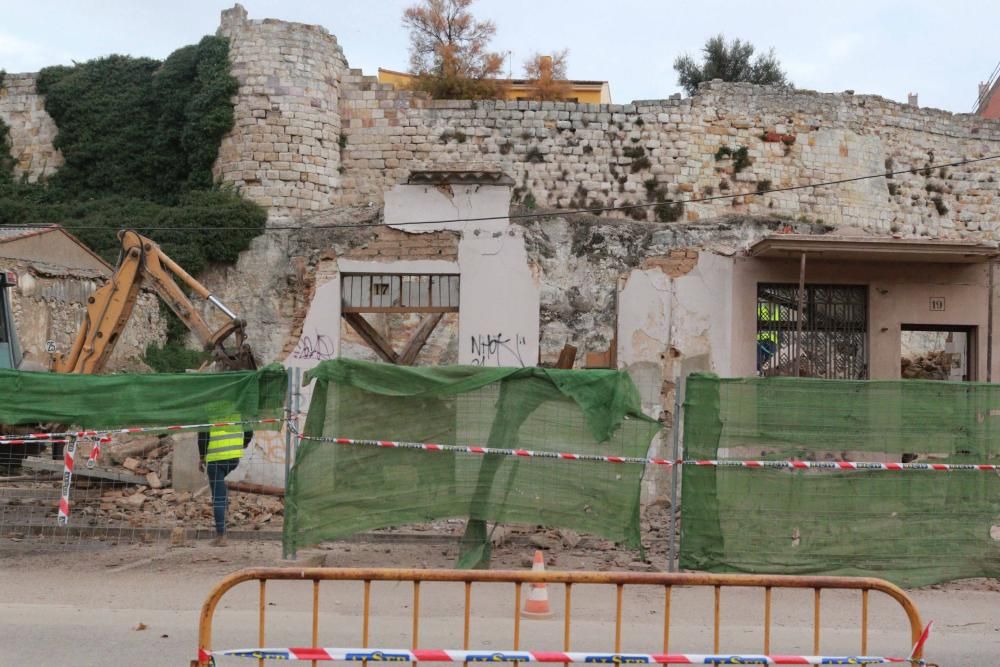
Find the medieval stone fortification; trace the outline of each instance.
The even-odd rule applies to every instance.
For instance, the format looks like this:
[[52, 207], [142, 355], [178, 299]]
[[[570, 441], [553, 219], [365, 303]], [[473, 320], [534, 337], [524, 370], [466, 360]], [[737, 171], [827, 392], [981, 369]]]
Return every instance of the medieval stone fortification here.
[[[689, 222], [730, 213], [787, 216], [861, 228], [871, 232], [921, 236], [994, 238], [999, 217], [994, 161], [954, 168], [926, 170], [927, 166], [1000, 153], [1000, 123], [966, 115], [908, 106], [876, 96], [784, 90], [742, 84], [708, 83], [693, 98], [643, 101], [620, 105], [526, 102], [432, 101], [408, 91], [399, 91], [351, 68], [335, 37], [321, 27], [268, 19], [252, 21], [240, 5], [223, 12], [220, 33], [230, 38], [233, 72], [241, 84], [236, 101], [236, 125], [221, 147], [215, 174], [272, 210], [272, 217], [297, 217], [346, 205], [381, 203], [384, 193], [417, 169], [480, 169], [500, 171], [515, 179], [514, 199], [544, 208], [576, 208], [687, 200], [739, 193], [739, 197], [664, 207], [644, 212], [647, 219]], [[34, 178], [57, 168], [61, 157], [50, 146], [56, 129], [35, 92], [32, 75], [9, 75], [0, 96], [0, 115], [11, 127], [11, 138], [20, 169]], [[754, 192], [906, 169], [922, 171], [829, 187], [759, 195]]]

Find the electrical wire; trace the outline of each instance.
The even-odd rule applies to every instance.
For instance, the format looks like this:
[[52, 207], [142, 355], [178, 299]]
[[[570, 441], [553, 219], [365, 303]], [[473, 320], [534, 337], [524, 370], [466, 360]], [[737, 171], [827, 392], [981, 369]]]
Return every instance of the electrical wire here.
[[[508, 220], [560, 217], [582, 214], [597, 214], [609, 212], [651, 208], [667, 204], [693, 204], [732, 199], [738, 197], [770, 194], [833, 186], [880, 178], [889, 178], [897, 175], [918, 173], [1000, 159], [1000, 154], [902, 170], [882, 172], [860, 176], [778, 188], [774, 188], [680, 200], [670, 200], [594, 208], [562, 209], [544, 212], [522, 213], [499, 216], [394, 222], [340, 223], [309, 225], [272, 225], [260, 229], [261, 233], [280, 231], [391, 227], [486, 222]], [[241, 226], [195, 227], [161, 226], [137, 226], [132, 229], [144, 231], [252, 231], [258, 228]], [[25, 223], [8, 225], [7, 227], [31, 229], [49, 227], [57, 223]], [[70, 223], [59, 225], [68, 230], [105, 230], [110, 228], [96, 226], [74, 225]]]

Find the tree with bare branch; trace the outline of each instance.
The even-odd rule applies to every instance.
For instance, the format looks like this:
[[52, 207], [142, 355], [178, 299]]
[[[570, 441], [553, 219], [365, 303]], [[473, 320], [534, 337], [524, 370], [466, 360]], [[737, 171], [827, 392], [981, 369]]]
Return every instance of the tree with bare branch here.
[[528, 82], [529, 90], [528, 95], [529, 99], [545, 101], [558, 101], [570, 99], [572, 91], [572, 86], [567, 80], [566, 71], [567, 67], [568, 49], [564, 49], [549, 55], [536, 53], [524, 63], [525, 78]]
[[413, 88], [429, 93], [433, 98], [456, 99], [488, 99], [501, 97], [505, 82], [499, 78], [503, 64], [503, 54], [488, 51], [488, 45], [496, 30], [493, 21], [479, 21], [467, 10], [474, 0], [422, 0], [404, 11], [402, 23], [410, 32], [410, 56], [411, 72], [416, 78]]

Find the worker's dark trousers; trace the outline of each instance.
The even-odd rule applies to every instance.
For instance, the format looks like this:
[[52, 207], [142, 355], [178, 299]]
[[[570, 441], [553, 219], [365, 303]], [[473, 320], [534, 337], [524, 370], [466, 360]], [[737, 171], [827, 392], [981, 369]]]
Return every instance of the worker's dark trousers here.
[[223, 535], [225, 531], [225, 521], [228, 498], [225, 477], [238, 466], [240, 459], [235, 458], [227, 460], [208, 462], [206, 467], [213, 503], [213, 513], [217, 535]]

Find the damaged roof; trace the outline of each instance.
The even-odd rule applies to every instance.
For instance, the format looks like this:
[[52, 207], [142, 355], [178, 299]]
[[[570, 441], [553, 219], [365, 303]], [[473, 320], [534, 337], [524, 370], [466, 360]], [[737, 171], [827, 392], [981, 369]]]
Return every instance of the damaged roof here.
[[[76, 237], [57, 224], [43, 226], [0, 226], [0, 257], [44, 263], [53, 266], [90, 269], [109, 274], [114, 268]], [[78, 261], [69, 261], [69, 256], [63, 255], [58, 243], [45, 242], [40, 245], [32, 240], [36, 237], [55, 233], [73, 243], [70, 248], [81, 253]]]
[[996, 246], [972, 241], [927, 239], [900, 239], [885, 237], [856, 237], [824, 235], [781, 234], [768, 236], [751, 246], [747, 252], [749, 256], [764, 259], [797, 259], [804, 253], [810, 259], [848, 261], [893, 262], [982, 263], [1000, 256], [1000, 250]]

